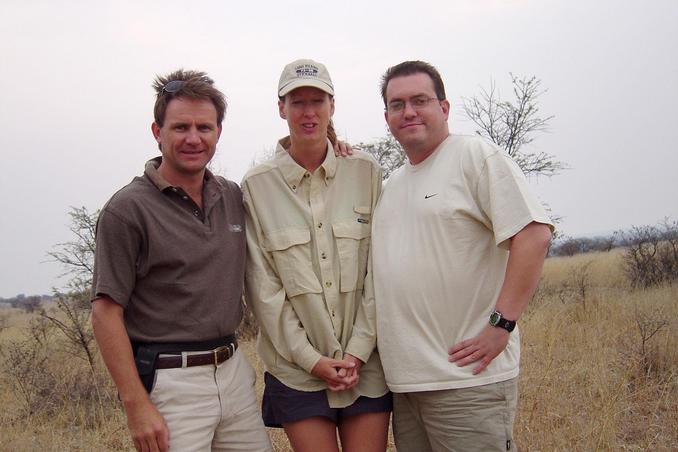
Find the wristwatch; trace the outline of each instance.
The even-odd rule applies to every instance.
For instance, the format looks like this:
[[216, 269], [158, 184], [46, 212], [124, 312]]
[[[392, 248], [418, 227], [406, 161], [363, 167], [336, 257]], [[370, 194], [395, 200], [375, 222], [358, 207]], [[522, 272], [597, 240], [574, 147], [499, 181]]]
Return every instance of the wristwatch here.
[[489, 318], [489, 324], [493, 326], [503, 328], [509, 332], [513, 331], [516, 325], [516, 321], [505, 319], [499, 311], [494, 310]]

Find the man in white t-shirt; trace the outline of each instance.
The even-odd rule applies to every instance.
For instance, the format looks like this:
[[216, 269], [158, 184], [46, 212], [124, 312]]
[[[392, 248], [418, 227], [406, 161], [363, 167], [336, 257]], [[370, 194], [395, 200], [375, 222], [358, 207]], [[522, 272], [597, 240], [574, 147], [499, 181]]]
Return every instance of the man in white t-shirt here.
[[512, 431], [516, 408], [520, 341], [516, 325], [538, 283], [553, 227], [541, 204], [530, 191], [522, 171], [506, 153], [478, 137], [450, 135], [447, 122], [450, 107], [440, 75], [432, 65], [419, 61], [408, 61], [388, 69], [382, 80], [382, 95], [386, 108], [385, 117], [390, 129], [407, 154], [408, 160], [387, 182], [374, 216], [372, 234], [378, 346], [389, 388], [394, 392], [394, 429], [397, 451], [502, 451], [513, 450]]

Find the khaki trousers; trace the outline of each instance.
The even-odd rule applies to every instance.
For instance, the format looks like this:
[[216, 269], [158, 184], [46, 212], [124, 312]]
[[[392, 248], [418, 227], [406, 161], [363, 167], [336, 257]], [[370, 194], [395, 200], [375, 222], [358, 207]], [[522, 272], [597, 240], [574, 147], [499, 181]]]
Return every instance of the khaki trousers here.
[[168, 426], [170, 435], [169, 442], [171, 451], [230, 451], [235, 452], [272, 451], [272, 447], [261, 417], [254, 390], [255, 372], [238, 349], [233, 357], [217, 367], [213, 365], [158, 370], [150, 398], [163, 416]]
[[506, 381], [469, 388], [403, 393], [394, 393], [393, 428], [397, 452], [440, 452], [444, 451], [467, 452], [477, 451], [487, 452], [491, 451], [502, 452], [517, 450], [511, 439], [517, 404], [517, 377]]

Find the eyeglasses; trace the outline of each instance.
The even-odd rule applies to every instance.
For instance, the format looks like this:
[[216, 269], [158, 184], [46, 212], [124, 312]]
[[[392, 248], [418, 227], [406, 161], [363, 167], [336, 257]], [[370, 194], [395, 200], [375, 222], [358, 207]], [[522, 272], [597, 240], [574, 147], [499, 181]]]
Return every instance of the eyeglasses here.
[[409, 101], [405, 100], [396, 100], [392, 101], [388, 104], [386, 109], [390, 113], [399, 113], [403, 112], [408, 102], [414, 110], [418, 111], [424, 109], [432, 101], [439, 101], [439, 99], [435, 97], [430, 97], [423, 95], [418, 95], [420, 96], [415, 96], [409, 99]]
[[162, 94], [166, 93], [173, 94], [177, 92], [184, 86], [185, 82], [186, 81], [177, 80], [173, 80], [169, 82], [162, 88]]

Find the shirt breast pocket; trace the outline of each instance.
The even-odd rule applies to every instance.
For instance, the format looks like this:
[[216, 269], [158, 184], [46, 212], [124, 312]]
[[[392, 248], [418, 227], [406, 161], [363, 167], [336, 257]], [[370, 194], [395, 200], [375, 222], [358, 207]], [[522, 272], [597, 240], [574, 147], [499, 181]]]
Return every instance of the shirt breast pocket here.
[[306, 293], [321, 293], [322, 289], [313, 269], [311, 257], [311, 238], [309, 228], [294, 228], [268, 233], [264, 238], [263, 248], [272, 254], [280, 279], [289, 298]]
[[358, 221], [363, 218], [337, 221], [332, 225], [337, 247], [340, 264], [340, 292], [350, 292], [362, 289], [367, 268], [367, 262], [370, 243], [370, 236], [371, 226], [368, 221], [364, 222]]

